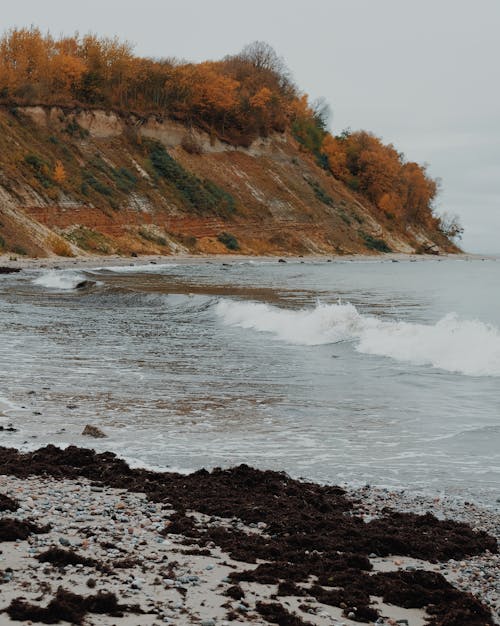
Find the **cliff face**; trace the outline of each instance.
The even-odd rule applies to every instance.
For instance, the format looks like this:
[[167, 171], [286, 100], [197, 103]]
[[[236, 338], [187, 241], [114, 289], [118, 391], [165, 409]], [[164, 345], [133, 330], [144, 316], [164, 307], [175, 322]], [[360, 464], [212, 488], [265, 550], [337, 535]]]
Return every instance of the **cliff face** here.
[[42, 256], [53, 254], [66, 255], [86, 253], [154, 254], [239, 252], [245, 254], [340, 254], [388, 251], [412, 253], [416, 251], [453, 252], [458, 250], [436, 229], [402, 225], [382, 213], [318, 166], [289, 134], [277, 134], [256, 141], [247, 149], [235, 149], [202, 132], [169, 120], [123, 116], [99, 110], [64, 110], [59, 107], [0, 108], [0, 251]]

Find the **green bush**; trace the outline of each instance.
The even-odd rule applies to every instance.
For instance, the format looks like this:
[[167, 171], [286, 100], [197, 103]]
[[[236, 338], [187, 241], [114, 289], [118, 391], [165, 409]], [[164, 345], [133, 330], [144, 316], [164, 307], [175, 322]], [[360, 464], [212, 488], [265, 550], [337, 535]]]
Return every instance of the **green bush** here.
[[65, 132], [73, 137], [77, 137], [82, 139], [88, 137], [90, 133], [87, 129], [83, 128], [74, 120], [68, 122], [65, 128]]
[[231, 234], [226, 232], [222, 232], [217, 236], [218, 241], [225, 245], [227, 249], [234, 251], [240, 249], [239, 244], [235, 236]]
[[112, 170], [112, 174], [116, 182], [116, 184], [119, 190], [125, 193], [129, 193], [133, 190], [137, 183], [137, 179], [135, 175], [126, 168], [122, 166], [121, 168]]
[[354, 191], [358, 191], [360, 188], [360, 182], [358, 177], [356, 176], [351, 176], [347, 181], [347, 186]]
[[317, 181], [309, 179], [306, 180], [314, 192], [317, 199], [329, 206], [333, 206], [334, 202], [330, 195], [325, 191]]
[[29, 165], [32, 169], [35, 177], [45, 188], [49, 188], [53, 186], [53, 181], [49, 173], [50, 169], [48, 163], [43, 159], [37, 155], [33, 154], [27, 154], [24, 159], [25, 163]]
[[175, 159], [171, 157], [162, 145], [157, 142], [149, 142], [149, 157], [154, 170], [161, 177], [176, 188], [190, 207], [203, 212], [211, 211], [223, 215], [233, 213], [236, 207], [235, 199], [227, 192], [218, 187], [213, 181], [200, 179], [183, 168]]
[[295, 139], [309, 151], [316, 155], [317, 159], [321, 154], [321, 149], [323, 141], [326, 132], [320, 127], [315, 119], [311, 117], [300, 117], [293, 122], [292, 127], [292, 133]]
[[0, 235], [0, 250], [4, 250], [6, 246], [6, 243], [4, 238]]
[[27, 252], [23, 247], [18, 245], [14, 245], [10, 250], [16, 254], [23, 256], [27, 256], [28, 253]]
[[88, 196], [89, 188], [93, 189], [102, 195], [109, 197], [112, 196], [113, 192], [111, 188], [97, 179], [93, 175], [89, 173], [84, 173], [84, 181], [81, 187], [82, 193]]
[[371, 235], [361, 232], [360, 234], [365, 244], [368, 249], [375, 250], [381, 252], [388, 253], [392, 251], [391, 249], [383, 239], [376, 238]]
[[346, 214], [344, 210], [339, 210], [339, 215], [342, 220], [348, 225], [351, 225], [352, 221], [350, 217]]
[[34, 169], [38, 171], [42, 170], [46, 165], [46, 162], [40, 157], [34, 154], [27, 154], [24, 159], [27, 164], [28, 164]]

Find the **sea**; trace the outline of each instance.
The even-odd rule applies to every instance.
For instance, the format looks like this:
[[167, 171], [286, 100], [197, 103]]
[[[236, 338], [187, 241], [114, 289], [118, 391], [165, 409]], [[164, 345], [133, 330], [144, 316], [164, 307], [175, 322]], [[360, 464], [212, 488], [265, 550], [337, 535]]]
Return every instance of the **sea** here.
[[[115, 266], [29, 269], [0, 277], [0, 427], [0, 445], [29, 450], [48, 444], [84, 446], [113, 451], [135, 466], [184, 472], [202, 468], [227, 467], [242, 463], [283, 471], [293, 476], [326, 483], [375, 486], [451, 496], [498, 508], [500, 500], [500, 259], [376, 259], [293, 260], [207, 259], [140, 261]], [[81, 434], [86, 424], [98, 426], [108, 437], [94, 440]]]

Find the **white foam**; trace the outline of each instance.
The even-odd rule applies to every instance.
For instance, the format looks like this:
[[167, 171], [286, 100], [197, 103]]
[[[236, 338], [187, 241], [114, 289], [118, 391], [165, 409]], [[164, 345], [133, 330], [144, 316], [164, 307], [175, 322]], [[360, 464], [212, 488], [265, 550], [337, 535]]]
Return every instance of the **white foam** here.
[[86, 280], [86, 276], [74, 271], [49, 270], [33, 280], [33, 284], [50, 289], [65, 290], [70, 290], [75, 289], [78, 284]]
[[226, 324], [274, 334], [279, 340], [298, 345], [317, 345], [349, 341], [354, 342], [356, 350], [362, 353], [389, 357], [399, 361], [422, 365], [430, 365], [436, 368], [472, 376], [500, 376], [500, 331], [496, 327], [477, 320], [462, 320], [455, 314], [448, 314], [434, 325], [429, 325], [398, 321], [384, 320], [368, 315], [362, 315], [352, 304], [319, 304], [313, 309], [296, 311], [277, 308], [265, 304], [238, 302], [223, 299], [216, 306], [216, 311]]

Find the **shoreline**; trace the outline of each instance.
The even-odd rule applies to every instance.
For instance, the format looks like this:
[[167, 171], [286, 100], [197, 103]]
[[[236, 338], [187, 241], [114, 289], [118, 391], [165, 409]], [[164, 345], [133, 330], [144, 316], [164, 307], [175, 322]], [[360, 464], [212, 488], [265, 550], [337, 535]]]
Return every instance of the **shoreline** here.
[[284, 474], [241, 466], [229, 470], [199, 471], [189, 475], [133, 469], [113, 455], [72, 447], [64, 451], [48, 446], [29, 454], [6, 448], [0, 450], [0, 493], [20, 501], [21, 509], [1, 512], [0, 517], [52, 525], [52, 529], [16, 542], [1, 542], [0, 569], [5, 581], [0, 587], [0, 611], [21, 595], [39, 608], [55, 597], [59, 586], [87, 598], [100, 591], [116, 594], [118, 604], [135, 605], [153, 613], [133, 614], [127, 608], [122, 619], [90, 612], [82, 623], [99, 625], [186, 624], [274, 623], [352, 626], [357, 623], [400, 624], [423, 626], [427, 623], [482, 626], [498, 623], [498, 542], [500, 534], [499, 516], [472, 506], [458, 506], [450, 499], [417, 497], [369, 487], [346, 492], [340, 488], [293, 480]]
[[463, 253], [440, 255], [422, 255], [399, 253], [389, 253], [381, 255], [326, 255], [290, 256], [283, 255], [263, 256], [255, 256], [231, 254], [203, 255], [142, 255], [138, 257], [114, 255], [81, 255], [73, 257], [64, 257], [52, 256], [43, 258], [37, 257], [14, 257], [8, 254], [0, 255], [0, 267], [10, 267], [24, 270], [55, 269], [89, 269], [99, 267], [115, 267], [129, 265], [136, 265], [140, 267], [149, 264], [173, 264], [194, 265], [202, 263], [225, 263], [264, 262], [275, 263], [281, 260], [287, 263], [305, 263], [388, 262], [417, 262], [450, 260], [471, 261], [495, 261], [500, 258], [496, 255], [486, 255], [467, 253]]

